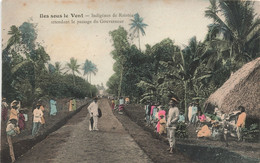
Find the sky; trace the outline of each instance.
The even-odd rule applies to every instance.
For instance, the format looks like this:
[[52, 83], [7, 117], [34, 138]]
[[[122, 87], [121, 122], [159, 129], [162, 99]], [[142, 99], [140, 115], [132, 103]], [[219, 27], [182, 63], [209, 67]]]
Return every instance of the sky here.
[[[91, 84], [99, 84], [103, 83], [105, 85], [109, 78], [113, 73], [113, 65], [114, 61], [110, 53], [113, 49], [112, 42], [109, 32], [114, 30], [121, 26], [130, 31], [130, 23], [131, 15], [138, 13], [144, 19], [143, 22], [149, 25], [145, 29], [146, 35], [141, 37], [141, 49], [145, 51], [145, 44], [153, 45], [167, 38], [174, 40], [175, 44], [181, 46], [187, 45], [190, 38], [196, 36], [198, 40], [203, 40], [207, 32], [207, 27], [212, 21], [204, 16], [204, 11], [209, 5], [209, 0], [98, 0], [7, 0], [2, 0], [2, 39], [4, 48], [9, 37], [7, 33], [12, 25], [20, 26], [23, 22], [28, 21], [37, 24], [38, 37], [36, 41], [42, 44], [51, 59], [50, 63], [61, 62], [63, 66], [73, 57], [78, 60], [79, 64], [83, 65], [86, 59], [90, 60], [97, 65], [98, 71], [96, 75], [91, 77]], [[257, 3], [256, 12], [260, 13], [260, 3]], [[120, 21], [117, 23], [103, 21]], [[100, 19], [100, 15], [107, 16]], [[134, 43], [138, 46], [137, 39]]]

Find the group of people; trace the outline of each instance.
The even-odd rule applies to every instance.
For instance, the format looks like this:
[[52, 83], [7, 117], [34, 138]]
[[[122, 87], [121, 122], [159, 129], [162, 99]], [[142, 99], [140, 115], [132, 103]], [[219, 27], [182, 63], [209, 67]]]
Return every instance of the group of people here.
[[[26, 109], [21, 108], [21, 102], [17, 100], [14, 100], [14, 101], [10, 103], [10, 107], [7, 103], [6, 98], [4, 98], [3, 97], [1, 107], [2, 105], [2, 123], [7, 123], [6, 132], [8, 136], [14, 136], [21, 132], [19, 131], [25, 130], [26, 126], [26, 121], [28, 121], [28, 110]], [[46, 122], [45, 123], [44, 113], [45, 109], [43, 105], [41, 100], [38, 100], [36, 105], [33, 107], [32, 112], [33, 117], [32, 119], [33, 123], [32, 130], [32, 136], [35, 136], [38, 132], [40, 128], [40, 126], [44, 126]], [[50, 101], [50, 116], [55, 116], [57, 113], [56, 102], [53, 98]]]
[[120, 98], [116, 99], [112, 98], [111, 103], [111, 108], [113, 112], [117, 107], [118, 109], [118, 111], [121, 112], [123, 110], [124, 106], [130, 104], [130, 98], [128, 97], [123, 98], [122, 95]]
[[[214, 117], [210, 117], [210, 114], [204, 114], [199, 110], [194, 114], [191, 117], [196, 114], [196, 120], [194, 121], [195, 118], [191, 118], [191, 119], [190, 123], [194, 124], [197, 122], [201, 123], [198, 127], [199, 129], [197, 135], [198, 138], [205, 137], [211, 137], [215, 138], [215, 137], [223, 132], [225, 140], [227, 144], [227, 134], [233, 135], [231, 133], [234, 129], [239, 142], [240, 141], [241, 141], [243, 136], [242, 134], [242, 130], [245, 126], [246, 116], [245, 109], [243, 106], [239, 106], [236, 111], [235, 111], [229, 115], [222, 112], [216, 107], [215, 106], [214, 113], [213, 112]], [[193, 107], [192, 105], [192, 109], [190, 109], [191, 105], [189, 108], [193, 114]], [[233, 121], [229, 118], [233, 117]], [[220, 128], [220, 131], [216, 129]]]
[[[6, 97], [2, 99], [1, 108], [1, 120], [3, 124], [6, 124], [6, 134], [9, 147], [10, 151], [10, 155], [13, 163], [15, 161], [15, 157], [14, 155], [12, 141], [12, 137], [13, 137], [19, 134], [24, 130], [26, 129], [28, 119], [29, 119], [28, 113], [28, 109], [21, 108], [21, 102], [17, 100], [15, 100], [8, 105]], [[41, 126], [45, 127], [46, 122], [44, 117], [45, 109], [44, 105], [42, 100], [38, 100], [36, 104], [33, 105], [32, 110], [32, 128], [31, 133], [32, 137], [38, 136]], [[56, 116], [57, 114], [57, 103], [53, 97], [49, 102], [49, 115], [52, 116]], [[69, 111], [73, 111], [76, 110], [76, 100], [72, 98], [69, 102]]]
[[186, 121], [182, 113], [181, 115], [180, 112], [177, 106], [178, 102], [179, 101], [175, 98], [171, 98], [169, 104], [169, 108], [167, 116], [166, 115], [166, 111], [161, 108], [163, 107], [158, 104], [154, 104], [148, 103], [150, 104], [145, 105], [144, 110], [145, 108], [145, 115], [146, 125], [149, 126], [151, 125], [156, 128], [156, 132], [158, 132], [160, 134], [166, 134], [167, 132], [167, 136], [170, 146], [171, 147], [167, 150], [171, 153], [173, 153], [173, 149], [175, 148], [175, 132], [178, 123]]

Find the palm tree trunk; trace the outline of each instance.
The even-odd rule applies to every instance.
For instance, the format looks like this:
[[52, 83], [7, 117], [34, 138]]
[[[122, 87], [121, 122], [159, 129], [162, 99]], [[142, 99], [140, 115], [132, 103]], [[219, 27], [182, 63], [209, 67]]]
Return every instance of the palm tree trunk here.
[[184, 98], [185, 112], [185, 118], [187, 121], [188, 116], [188, 112], [187, 103], [187, 92], [188, 94], [187, 89], [187, 81], [184, 81], [184, 92], [185, 90], [184, 94]]
[[141, 52], [140, 45], [140, 34], [138, 29], [138, 33], [139, 45], [139, 49]]
[[121, 65], [121, 70], [120, 79], [118, 91], [118, 97], [122, 96], [121, 95], [121, 88], [122, 84], [123, 70], [123, 65]]
[[73, 72], [73, 80], [74, 86], [76, 86], [75, 81], [75, 74], [73, 70], [72, 74]]

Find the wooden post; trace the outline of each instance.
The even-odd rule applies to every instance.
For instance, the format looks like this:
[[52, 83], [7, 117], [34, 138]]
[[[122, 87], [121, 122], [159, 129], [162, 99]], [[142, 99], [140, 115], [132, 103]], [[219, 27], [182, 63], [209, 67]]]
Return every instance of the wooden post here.
[[13, 147], [11, 136], [7, 135], [7, 139], [9, 147], [10, 152], [10, 156], [12, 160], [12, 163], [15, 162], [15, 157]]

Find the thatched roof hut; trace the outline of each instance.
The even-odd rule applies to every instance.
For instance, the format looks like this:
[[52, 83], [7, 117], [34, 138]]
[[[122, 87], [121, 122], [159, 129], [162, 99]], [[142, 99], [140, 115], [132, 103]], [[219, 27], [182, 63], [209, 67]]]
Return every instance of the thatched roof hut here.
[[211, 95], [205, 103], [206, 109], [209, 110], [209, 106], [213, 105], [218, 107], [219, 109], [225, 113], [229, 113], [235, 110], [238, 106], [242, 105], [246, 108], [246, 112], [249, 117], [254, 118], [260, 119], [260, 57], [246, 64], [240, 69], [233, 74], [220, 88]]

